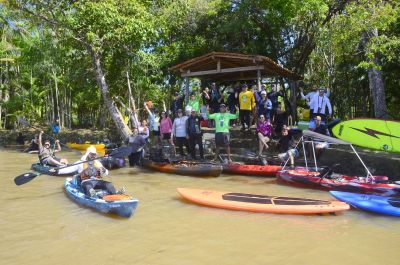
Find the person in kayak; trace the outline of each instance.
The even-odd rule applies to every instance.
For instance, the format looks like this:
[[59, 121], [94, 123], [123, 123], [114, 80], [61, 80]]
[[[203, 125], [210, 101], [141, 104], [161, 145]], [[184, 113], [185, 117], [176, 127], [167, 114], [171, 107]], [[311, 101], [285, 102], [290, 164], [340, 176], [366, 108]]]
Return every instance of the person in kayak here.
[[85, 155], [80, 159], [87, 162], [78, 165], [78, 173], [80, 177], [81, 181], [81, 186], [83, 190], [86, 195], [92, 197], [96, 197], [96, 193], [95, 189], [99, 189], [106, 190], [110, 194], [117, 194], [115, 188], [111, 182], [105, 181], [102, 178], [108, 175], [108, 170], [97, 160], [93, 160], [97, 158], [97, 152], [95, 146], [89, 146], [86, 151]]
[[294, 168], [294, 160], [299, 154], [294, 141], [294, 135], [302, 131], [300, 130], [290, 129], [286, 126], [285, 125], [282, 129], [282, 135], [278, 143], [279, 145], [279, 152], [278, 157], [282, 162], [286, 162], [289, 158], [290, 160], [290, 166]]
[[30, 145], [22, 152], [37, 152], [39, 151], [38, 138], [38, 134], [35, 134], [33, 139], [31, 140]]
[[208, 119], [214, 120], [216, 125], [215, 134], [215, 138], [216, 148], [214, 161], [218, 161], [219, 151], [220, 148], [225, 148], [228, 156], [228, 163], [232, 162], [230, 152], [230, 141], [229, 126], [230, 120], [238, 119], [239, 113], [239, 109], [237, 108], [237, 114], [226, 113], [226, 105], [221, 103], [220, 108], [220, 112], [212, 114], [211, 115], [207, 112]]
[[42, 138], [43, 132], [42, 130], [39, 134], [38, 141], [39, 151], [38, 155], [40, 163], [44, 165], [55, 166], [62, 166], [68, 164], [68, 161], [65, 159], [59, 158], [55, 156], [55, 152], [56, 153], [61, 151], [61, 147], [58, 139], [57, 141], [56, 139], [55, 144], [57, 148], [58, 149], [54, 149], [50, 148], [50, 142], [49, 140], [45, 140], [43, 145], [42, 142]]

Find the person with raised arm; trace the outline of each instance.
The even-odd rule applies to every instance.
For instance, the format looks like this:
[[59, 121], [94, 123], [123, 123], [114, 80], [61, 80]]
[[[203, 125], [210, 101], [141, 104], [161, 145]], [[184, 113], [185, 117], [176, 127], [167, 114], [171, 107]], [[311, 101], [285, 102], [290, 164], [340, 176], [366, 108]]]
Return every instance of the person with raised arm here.
[[50, 146], [50, 142], [49, 140], [45, 140], [43, 145], [42, 138], [43, 132], [42, 130], [39, 134], [38, 140], [39, 150], [38, 156], [41, 164], [45, 165], [54, 166], [62, 166], [68, 164], [68, 161], [65, 159], [59, 158], [55, 156], [55, 152], [56, 153], [61, 151], [61, 147], [59, 141], [60, 140], [55, 140], [56, 149], [52, 149]]

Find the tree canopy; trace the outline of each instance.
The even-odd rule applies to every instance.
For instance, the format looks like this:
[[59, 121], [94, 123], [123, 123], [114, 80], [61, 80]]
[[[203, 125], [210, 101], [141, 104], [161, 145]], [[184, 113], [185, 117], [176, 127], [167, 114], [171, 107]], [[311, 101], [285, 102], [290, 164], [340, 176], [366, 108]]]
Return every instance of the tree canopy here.
[[[173, 91], [180, 90], [181, 78], [169, 72], [169, 67], [185, 60], [213, 51], [235, 52], [267, 56], [304, 77], [303, 87], [307, 90], [314, 85], [331, 87], [336, 116], [344, 118], [360, 116], [400, 118], [400, 61], [398, 55], [400, 51], [400, 7], [397, 1], [301, 0], [246, 0], [236, 1], [214, 0], [116, 0], [94, 1], [47, 0], [43, 1], [10, 0], [0, 2], [0, 128], [12, 128], [16, 115], [24, 115], [30, 119], [50, 122], [59, 116], [63, 126], [72, 127], [101, 127], [114, 125], [123, 130], [122, 120], [117, 117], [120, 107], [112, 100], [117, 96], [128, 102], [128, 94], [126, 73], [130, 76], [133, 94], [138, 107], [150, 99], [161, 108], [162, 100], [168, 101]], [[383, 103], [386, 109], [380, 108]]]

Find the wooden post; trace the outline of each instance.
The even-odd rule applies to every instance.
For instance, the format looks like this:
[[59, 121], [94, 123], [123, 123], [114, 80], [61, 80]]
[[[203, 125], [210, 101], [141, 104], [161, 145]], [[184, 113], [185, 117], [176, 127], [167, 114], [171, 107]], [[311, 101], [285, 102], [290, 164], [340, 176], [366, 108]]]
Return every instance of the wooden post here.
[[257, 90], [260, 91], [261, 89], [261, 71], [259, 70], [257, 70]]
[[[185, 81], [184, 79], [185, 85], [185, 104], [187, 104], [189, 100], [189, 87], [190, 81], [188, 77], [185, 77]], [[184, 109], [183, 111], [185, 111]]]

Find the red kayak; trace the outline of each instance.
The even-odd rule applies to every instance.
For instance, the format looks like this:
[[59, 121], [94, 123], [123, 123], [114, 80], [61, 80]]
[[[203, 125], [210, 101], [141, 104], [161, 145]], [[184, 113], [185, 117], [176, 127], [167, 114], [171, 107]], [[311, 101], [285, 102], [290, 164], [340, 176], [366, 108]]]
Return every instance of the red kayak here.
[[325, 174], [317, 171], [307, 170], [303, 167], [297, 167], [292, 170], [282, 170], [277, 173], [277, 177], [278, 181], [283, 183], [297, 186], [327, 190], [334, 190], [358, 193], [377, 194], [389, 196], [397, 194], [400, 194], [400, 185], [390, 182], [387, 176], [373, 176], [369, 178], [363, 177], [340, 175], [342, 174]]
[[259, 176], [271, 177], [275, 177], [277, 172], [283, 168], [281, 166], [273, 165], [245, 165], [233, 163], [229, 164], [224, 164], [223, 167], [223, 173], [232, 174], [244, 175]]

